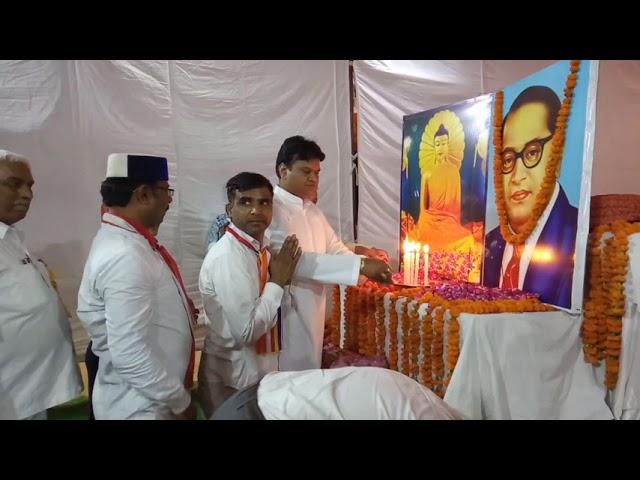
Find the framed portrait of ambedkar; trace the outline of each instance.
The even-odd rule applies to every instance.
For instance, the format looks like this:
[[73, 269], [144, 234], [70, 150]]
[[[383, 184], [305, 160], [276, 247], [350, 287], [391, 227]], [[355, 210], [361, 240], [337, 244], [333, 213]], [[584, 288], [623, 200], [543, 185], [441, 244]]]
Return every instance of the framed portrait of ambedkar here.
[[538, 294], [543, 302], [574, 312], [580, 312], [582, 307], [591, 188], [591, 169], [594, 143], [596, 96], [598, 69], [598, 61], [560, 61], [495, 93], [492, 105], [487, 191], [486, 226], [482, 283], [489, 287], [516, 288]]

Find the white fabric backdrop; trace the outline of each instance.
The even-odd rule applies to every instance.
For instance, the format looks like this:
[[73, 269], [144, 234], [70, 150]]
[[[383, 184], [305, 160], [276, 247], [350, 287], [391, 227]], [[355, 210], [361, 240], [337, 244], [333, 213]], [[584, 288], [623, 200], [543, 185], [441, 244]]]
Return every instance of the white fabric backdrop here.
[[[555, 61], [489, 61], [485, 60], [463, 61], [424, 61], [393, 60], [389, 61], [355, 61], [356, 90], [358, 98], [358, 119], [359, 187], [358, 242], [372, 244], [388, 250], [396, 263], [399, 230], [400, 168], [403, 116], [492, 92], [549, 65]], [[637, 152], [640, 148], [636, 125], [640, 112], [640, 61], [600, 61], [597, 105], [595, 147], [593, 166], [592, 195], [611, 193], [640, 193], [640, 184], [636, 181], [640, 166]]]
[[[322, 167], [319, 203], [337, 233], [347, 240], [353, 240], [348, 65], [348, 61], [0, 61], [0, 148], [18, 152], [30, 158], [35, 181], [35, 196], [28, 217], [17, 226], [25, 231], [31, 251], [54, 268], [65, 304], [75, 312], [77, 290], [91, 241], [99, 226], [99, 185], [105, 174], [107, 155], [112, 152], [153, 153], [168, 156], [171, 181], [177, 188], [176, 196], [158, 236], [179, 261], [188, 290], [198, 305], [197, 278], [204, 255], [207, 232], [214, 217], [225, 210], [224, 184], [229, 177], [244, 170], [256, 171], [275, 181], [275, 157], [284, 138], [298, 133], [316, 140], [327, 155]], [[86, 337], [74, 317], [74, 335], [79, 349], [84, 347]]]
[[[194, 294], [208, 226], [224, 205], [223, 185], [228, 176], [248, 168], [275, 178], [273, 171], [277, 149], [285, 137], [299, 133], [316, 139], [327, 154], [320, 189], [320, 205], [344, 240], [352, 239], [352, 216], [347, 61], [0, 61], [0, 147], [30, 156], [36, 182], [35, 197], [28, 218], [18, 226], [24, 230], [33, 253], [43, 258], [57, 271], [63, 298], [70, 310], [75, 310], [77, 289], [90, 242], [98, 227], [99, 183], [104, 175], [107, 154], [114, 151], [152, 152], [169, 156], [172, 179], [179, 191], [159, 235], [180, 261], [189, 291]], [[494, 91], [553, 62], [549, 61], [477, 61], [354, 61], [359, 99], [359, 140], [360, 170], [359, 241], [395, 251], [398, 233], [400, 152], [402, 115]], [[592, 193], [638, 193], [636, 152], [640, 144], [634, 128], [640, 107], [640, 62], [602, 61], [600, 65], [597, 110], [597, 125]]]

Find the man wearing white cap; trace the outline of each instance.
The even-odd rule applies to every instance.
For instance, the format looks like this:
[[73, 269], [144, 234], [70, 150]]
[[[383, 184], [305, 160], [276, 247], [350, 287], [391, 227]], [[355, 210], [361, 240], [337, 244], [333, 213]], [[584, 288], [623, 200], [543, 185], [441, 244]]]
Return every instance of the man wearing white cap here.
[[34, 182], [27, 159], [17, 154], [0, 149], [0, 419], [46, 419], [47, 409], [78, 397], [82, 389], [80, 376], [75, 357], [67, 315], [46, 269], [40, 262], [33, 258], [23, 243], [23, 235], [13, 226], [27, 215], [33, 196], [32, 190]]
[[92, 406], [96, 419], [195, 419], [195, 412], [189, 390], [192, 386], [195, 349], [193, 327], [198, 314], [185, 290], [177, 264], [165, 248], [159, 245], [155, 237], [172, 200], [173, 189], [168, 184], [167, 160], [162, 157], [126, 154], [113, 154], [108, 157], [107, 177], [101, 186], [102, 201], [110, 210], [102, 215], [102, 225], [93, 241], [78, 294], [78, 315], [90, 336], [93, 351], [99, 358], [98, 372], [93, 390]]

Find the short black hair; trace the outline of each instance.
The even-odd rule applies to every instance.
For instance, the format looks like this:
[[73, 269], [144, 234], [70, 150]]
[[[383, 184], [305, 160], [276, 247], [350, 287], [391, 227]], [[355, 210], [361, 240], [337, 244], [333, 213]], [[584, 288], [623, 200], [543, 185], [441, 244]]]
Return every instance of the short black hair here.
[[556, 128], [556, 120], [561, 107], [561, 102], [557, 94], [550, 87], [539, 85], [529, 87], [524, 90], [516, 97], [503, 121], [502, 132], [504, 135], [504, 128], [509, 116], [525, 105], [532, 103], [543, 103], [547, 108], [547, 126], [549, 131], [554, 135]]
[[104, 180], [101, 185], [100, 191], [104, 204], [109, 207], [126, 207], [129, 203], [134, 190], [141, 185], [148, 185], [152, 187], [158, 182], [147, 182], [140, 180], [132, 180], [128, 178], [112, 177]]
[[266, 187], [270, 192], [273, 197], [273, 187], [271, 183], [267, 178], [260, 174], [251, 172], [242, 172], [227, 180], [226, 187], [227, 197], [229, 202], [233, 202], [235, 191], [239, 191], [241, 192], [257, 188]]
[[295, 162], [300, 160], [305, 161], [317, 159], [322, 162], [326, 157], [319, 146], [315, 141], [310, 140], [298, 135], [287, 138], [283, 143], [278, 153], [275, 167], [278, 178], [280, 178], [279, 168], [280, 164], [285, 164], [289, 170]]

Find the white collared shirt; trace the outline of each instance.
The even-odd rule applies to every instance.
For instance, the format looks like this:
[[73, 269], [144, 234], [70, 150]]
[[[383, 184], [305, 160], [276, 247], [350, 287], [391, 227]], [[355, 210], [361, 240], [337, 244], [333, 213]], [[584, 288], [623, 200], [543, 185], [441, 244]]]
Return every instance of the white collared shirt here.
[[[534, 253], [537, 242], [555, 204], [559, 193], [559, 184], [556, 182], [553, 194], [543, 212], [536, 226], [525, 242], [523, 252], [520, 260], [519, 271], [518, 288], [522, 290], [529, 263]], [[499, 285], [502, 285], [503, 276], [506, 271], [508, 264], [514, 253], [514, 249], [513, 245], [507, 242], [503, 254]]]
[[258, 388], [258, 405], [266, 420], [434, 420], [461, 419], [460, 415], [430, 390], [412, 379], [396, 371], [373, 367], [345, 367], [333, 369], [318, 369], [295, 372], [276, 372], [265, 375]]
[[46, 268], [38, 261], [32, 258], [23, 243], [23, 235], [13, 227], [0, 222], [0, 419], [20, 419], [32, 416], [47, 409], [78, 397], [82, 389], [81, 381], [72, 342], [71, 331], [66, 313], [57, 293], [52, 285]]
[[272, 251], [279, 251], [286, 237], [295, 233], [303, 252], [295, 272], [293, 280], [282, 301], [283, 350], [280, 355], [280, 370], [302, 370], [320, 367], [324, 329], [326, 303], [325, 285], [356, 285], [358, 281], [361, 259], [346, 247], [336, 235], [322, 212], [313, 202], [305, 201], [276, 185], [274, 192], [273, 219], [268, 231]]
[[280, 286], [272, 282], [267, 282], [261, 294], [259, 290], [260, 282], [256, 251], [261, 249], [260, 243], [231, 223], [228, 227], [254, 247], [255, 251], [244, 245], [230, 233], [225, 233], [208, 251], [200, 271], [199, 282], [208, 329], [198, 378], [204, 377], [215, 407], [221, 402], [224, 387], [240, 389], [259, 381], [263, 375], [278, 368], [278, 353], [256, 354], [255, 343], [276, 324], [283, 290]]
[[93, 342], [92, 349], [101, 360], [93, 392], [93, 408], [96, 419], [168, 419], [187, 408], [191, 400], [190, 393], [184, 388], [184, 380], [190, 358], [192, 337], [189, 318], [181, 292], [171, 271], [159, 253], [150, 246], [149, 242], [124, 220], [109, 213], [104, 213], [102, 226], [93, 241], [85, 267], [78, 295], [78, 316]]

